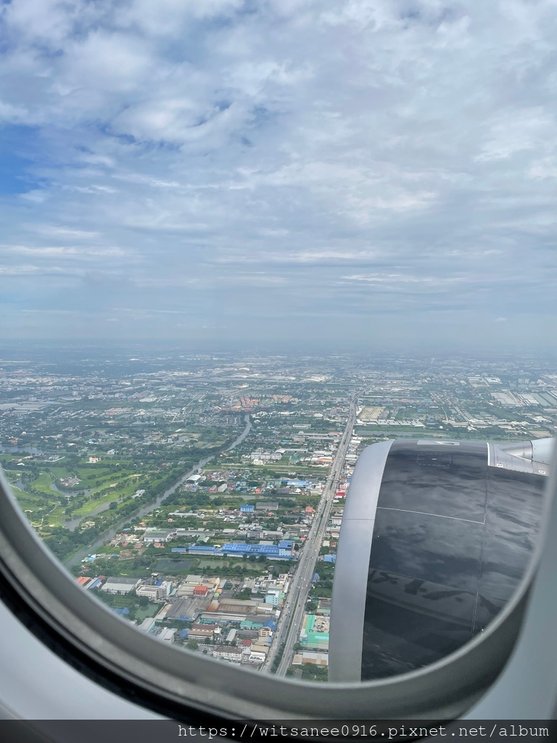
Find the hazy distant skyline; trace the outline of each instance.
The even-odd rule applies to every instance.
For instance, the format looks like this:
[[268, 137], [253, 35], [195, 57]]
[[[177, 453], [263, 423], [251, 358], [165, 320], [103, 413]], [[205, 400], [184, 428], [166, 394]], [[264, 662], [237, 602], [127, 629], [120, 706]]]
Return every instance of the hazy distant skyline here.
[[340, 3], [294, 0], [132, 0], [92, 3], [85, 0], [0, 0], [0, 339], [158, 340], [188, 344], [289, 346], [336, 350], [428, 348], [534, 350], [550, 345], [557, 322], [557, 95], [557, 4], [552, 0], [470, 3], [435, 0], [346, 0]]

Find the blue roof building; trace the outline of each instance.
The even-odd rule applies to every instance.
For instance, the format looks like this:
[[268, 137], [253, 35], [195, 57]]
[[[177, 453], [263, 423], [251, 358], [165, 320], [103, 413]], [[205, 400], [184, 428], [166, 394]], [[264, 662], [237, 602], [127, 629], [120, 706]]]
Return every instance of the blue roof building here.
[[238, 555], [248, 555], [263, 556], [271, 558], [291, 559], [291, 550], [287, 548], [282, 548], [278, 545], [270, 544], [258, 544], [236, 543], [225, 543], [221, 549], [223, 554]]
[[302, 488], [302, 489], [306, 488], [310, 485], [310, 481], [306, 480], [298, 479], [289, 479], [285, 481], [287, 486], [298, 488]]
[[220, 556], [224, 555], [237, 556], [263, 556], [272, 559], [291, 559], [292, 555], [291, 547], [271, 544], [226, 543], [221, 548], [217, 547], [205, 545], [192, 545], [188, 547], [175, 547], [170, 549], [174, 553], [180, 553], [213, 555]]
[[206, 554], [217, 555], [221, 554], [221, 550], [217, 547], [206, 545], [193, 545], [188, 548], [188, 552], [191, 554]]
[[255, 505], [253, 504], [242, 504], [240, 507], [240, 512], [245, 513], [251, 513], [255, 511]]

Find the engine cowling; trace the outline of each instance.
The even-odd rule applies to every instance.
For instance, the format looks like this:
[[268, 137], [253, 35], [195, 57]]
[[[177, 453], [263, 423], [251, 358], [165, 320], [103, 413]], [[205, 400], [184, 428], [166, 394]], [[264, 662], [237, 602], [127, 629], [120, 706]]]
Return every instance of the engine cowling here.
[[[527, 568], [538, 535], [551, 443], [514, 445], [469, 441], [398, 440], [371, 445], [361, 452], [346, 499], [338, 546], [332, 598], [329, 653], [329, 680], [334, 681], [355, 681], [382, 678], [423, 667], [455, 651], [487, 626], [509, 599]], [[542, 463], [534, 459], [535, 450], [545, 452]]]

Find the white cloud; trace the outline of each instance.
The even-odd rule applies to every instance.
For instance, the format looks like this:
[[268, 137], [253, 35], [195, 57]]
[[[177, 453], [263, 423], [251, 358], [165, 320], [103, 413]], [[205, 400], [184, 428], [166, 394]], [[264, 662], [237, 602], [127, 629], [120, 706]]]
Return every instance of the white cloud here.
[[59, 89], [62, 96], [69, 96], [82, 90], [91, 91], [94, 97], [99, 93], [116, 93], [124, 95], [130, 92], [137, 93], [142, 79], [147, 83], [152, 83], [156, 76], [152, 66], [158, 61], [149, 46], [140, 40], [122, 33], [99, 31], [93, 31], [84, 40], [78, 39], [70, 41], [66, 48], [60, 72]]
[[122, 257], [128, 254], [123, 249], [116, 247], [107, 247], [93, 248], [89, 247], [49, 246], [0, 245], [0, 252], [23, 255], [32, 255], [38, 258], [43, 258], [57, 257], [87, 259]]
[[85, 240], [98, 239], [100, 235], [99, 231], [82, 230], [73, 228], [73, 229], [52, 225], [30, 225], [31, 229], [38, 234], [50, 237], [61, 238], [73, 240]]
[[[117, 272], [132, 307], [147, 292], [152, 310], [187, 301], [194, 292], [200, 314], [224, 316], [229, 301], [238, 317], [275, 316], [277, 324], [290, 312], [319, 317], [319, 311], [366, 313], [381, 288], [397, 287], [399, 302], [418, 314], [427, 305], [427, 294], [436, 295], [435, 307], [475, 307], [474, 289], [491, 317], [511, 317], [523, 304], [535, 301], [546, 311], [555, 277], [555, 185], [557, 154], [554, 47], [557, 24], [553, 2], [518, 0], [473, 4], [440, 0], [355, 0], [325, 4], [316, 0], [269, 0], [255, 4], [240, 0], [87, 2], [83, 0], [14, 0], [3, 8], [4, 50], [0, 80], [0, 123], [15, 172], [0, 206], [5, 245], [20, 246], [2, 254], [14, 260], [27, 256], [33, 265], [5, 267], [4, 278], [17, 280], [22, 304], [40, 294], [34, 274], [54, 262], [76, 280], [76, 292], [47, 296], [48, 302], [86, 302]], [[87, 271], [99, 270], [94, 284]], [[281, 295], [275, 306], [269, 296]]]
[[0, 100], [0, 122], [6, 122], [15, 123], [26, 122], [28, 118], [28, 112], [23, 107], [15, 105], [9, 103], [5, 103]]
[[173, 38], [180, 35], [185, 25], [192, 20], [204, 20], [216, 17], [228, 16], [243, 6], [243, 0], [203, 0], [203, 2], [191, 2], [187, 0], [157, 0], [156, 4], [149, 0], [132, 0], [116, 10], [116, 21], [118, 25], [134, 29], [139, 29], [146, 35], [159, 36], [165, 38]]
[[77, 17], [84, 4], [77, 0], [15, 0], [3, 8], [4, 20], [8, 27], [20, 36], [31, 41], [45, 43], [52, 47], [63, 42], [68, 36]]

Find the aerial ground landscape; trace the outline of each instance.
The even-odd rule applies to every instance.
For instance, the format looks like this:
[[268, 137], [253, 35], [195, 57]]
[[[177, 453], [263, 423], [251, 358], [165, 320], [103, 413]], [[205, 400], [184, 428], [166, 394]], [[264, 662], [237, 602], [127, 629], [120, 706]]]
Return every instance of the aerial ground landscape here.
[[0, 360], [0, 461], [17, 500], [34, 529], [85, 590], [142, 630], [168, 643], [237, 664], [312, 680], [327, 681], [330, 606], [338, 537], [346, 494], [358, 455], [367, 444], [394, 438], [433, 439], [438, 441], [527, 439], [554, 436], [557, 429], [557, 374], [551, 361], [438, 356], [365, 358], [343, 355], [330, 356], [139, 353], [135, 356], [97, 350], [80, 353], [61, 348], [56, 351], [3, 354]]

